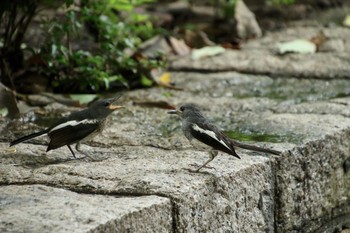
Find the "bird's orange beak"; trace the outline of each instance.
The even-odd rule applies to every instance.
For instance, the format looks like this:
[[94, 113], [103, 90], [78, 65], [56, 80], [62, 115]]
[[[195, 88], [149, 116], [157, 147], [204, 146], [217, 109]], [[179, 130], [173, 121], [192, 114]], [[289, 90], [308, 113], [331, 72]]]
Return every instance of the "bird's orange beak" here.
[[124, 108], [124, 106], [120, 106], [111, 104], [109, 107], [109, 109], [114, 110], [121, 109], [119, 108]]
[[122, 108], [124, 108], [124, 106], [114, 105], [114, 103], [118, 101], [121, 96], [119, 96], [114, 98], [113, 98], [110, 105], [107, 107], [111, 110], [116, 110]]

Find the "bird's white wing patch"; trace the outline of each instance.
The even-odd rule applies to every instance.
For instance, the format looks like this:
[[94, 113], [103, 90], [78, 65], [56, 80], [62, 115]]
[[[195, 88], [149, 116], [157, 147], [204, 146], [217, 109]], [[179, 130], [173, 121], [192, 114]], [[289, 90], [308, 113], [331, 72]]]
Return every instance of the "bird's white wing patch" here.
[[199, 132], [207, 135], [214, 139], [223, 145], [230, 150], [232, 149], [222, 140], [219, 140], [215, 132], [211, 131], [212, 130], [207, 130], [200, 127], [196, 124], [192, 124], [192, 128], [197, 131]]
[[98, 123], [98, 120], [96, 119], [84, 119], [86, 120], [79, 121], [73, 120], [60, 124], [53, 128], [48, 132], [50, 132], [63, 128], [67, 126], [76, 126], [80, 124], [94, 124]]

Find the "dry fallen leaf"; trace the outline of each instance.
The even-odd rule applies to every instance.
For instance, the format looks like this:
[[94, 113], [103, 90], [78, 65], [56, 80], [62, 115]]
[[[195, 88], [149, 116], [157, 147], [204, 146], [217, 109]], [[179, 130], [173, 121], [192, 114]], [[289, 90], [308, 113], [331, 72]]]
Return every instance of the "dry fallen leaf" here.
[[179, 55], [181, 56], [186, 55], [190, 53], [190, 49], [185, 43], [183, 40], [179, 40], [174, 37], [155, 36], [157, 37], [155, 37], [150, 39], [145, 42], [139, 46], [139, 50], [138, 52], [142, 54], [145, 57], [153, 57], [160, 53], [168, 55]]
[[343, 25], [349, 27], [350, 27], [350, 15], [347, 15], [343, 21]]
[[169, 45], [165, 37], [163, 36], [158, 35], [146, 41], [139, 46], [138, 53], [142, 54], [143, 57], [154, 57], [158, 55], [160, 53], [166, 54], [170, 54], [172, 52], [172, 48]]
[[316, 45], [317, 49], [318, 50], [322, 44], [323, 44], [327, 41], [327, 37], [325, 35], [323, 31], [320, 31], [317, 35], [311, 38], [310, 41]]
[[304, 54], [311, 53], [315, 53], [320, 47], [322, 45], [327, 41], [327, 38], [323, 32], [324, 31], [320, 31], [317, 35], [313, 37], [309, 40], [303, 39], [298, 39], [291, 41], [280, 43], [278, 45], [278, 50], [279, 54], [292, 53], [299, 53]]
[[317, 49], [316, 45], [310, 41], [308, 40], [301, 39], [297, 39], [292, 41], [280, 43], [276, 46], [278, 46], [278, 52], [279, 54], [292, 53], [300, 53], [304, 54], [311, 53], [315, 53]]
[[157, 83], [162, 84], [171, 85], [170, 73], [168, 72], [163, 73], [159, 78], [159, 82]]
[[197, 60], [201, 59], [205, 57], [209, 57], [214, 56], [221, 54], [225, 52], [225, 48], [224, 48], [220, 46], [208, 46], [200, 49], [196, 49], [192, 51], [191, 59], [193, 60]]
[[175, 106], [170, 104], [165, 101], [134, 101], [133, 104], [136, 105], [144, 107], [152, 107], [164, 109], [176, 109], [176, 107]]
[[173, 37], [170, 37], [169, 40], [170, 45], [172, 48], [175, 54], [178, 55], [182, 56], [187, 55], [191, 52], [191, 49], [185, 44], [184, 40], [180, 40]]
[[170, 89], [179, 90], [183, 90], [183, 88], [176, 87], [174, 83], [171, 80], [171, 73], [167, 72], [163, 72], [163, 70], [159, 69], [155, 69], [151, 71], [151, 75], [153, 79], [157, 84], [159, 86], [165, 87]]
[[194, 30], [186, 29], [182, 31], [183, 37], [185, 41], [185, 43], [191, 47], [192, 48], [199, 48], [207, 46], [214, 46], [215, 44], [214, 42], [210, 40], [207, 33], [201, 30]]
[[5, 151], [5, 152], [12, 153], [16, 153], [16, 148], [14, 147], [8, 147], [10, 148], [6, 148]]

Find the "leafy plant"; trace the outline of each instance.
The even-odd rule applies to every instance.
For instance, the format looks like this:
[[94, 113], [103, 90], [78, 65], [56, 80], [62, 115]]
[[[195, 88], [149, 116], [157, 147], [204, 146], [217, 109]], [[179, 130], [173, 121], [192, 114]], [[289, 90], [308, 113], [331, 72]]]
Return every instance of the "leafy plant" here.
[[226, 18], [233, 18], [233, 17], [235, 13], [235, 7], [237, 0], [226, 0], [228, 1], [224, 1], [224, 3], [222, 7], [223, 16]]
[[[84, 0], [78, 11], [69, 9], [63, 22], [51, 21], [45, 23], [49, 33], [47, 43], [44, 50], [48, 56], [48, 69], [45, 70], [53, 75], [58, 74], [54, 78], [53, 86], [58, 88], [64, 86], [74, 90], [77, 86], [70, 86], [72, 80], [79, 82], [79, 92], [84, 90], [94, 92], [104, 89], [110, 89], [110, 82], [117, 82], [125, 86], [132, 79], [140, 79], [139, 83], [142, 84], [141, 80], [145, 74], [141, 72], [149, 70], [153, 67], [157, 67], [162, 64], [153, 59], [137, 59], [131, 55], [142, 41], [154, 35], [155, 31], [147, 16], [131, 12], [135, 4], [150, 2], [150, 0], [136, 1], [132, 4], [128, 1], [104, 0], [94, 1]], [[82, 36], [79, 34], [82, 25], [87, 25], [91, 32], [93, 32], [97, 48], [88, 51], [80, 50], [73, 51], [71, 47], [72, 36], [77, 37]], [[114, 11], [123, 9], [128, 11], [127, 17], [122, 17]], [[125, 52], [128, 49], [129, 53]]]
[[[38, 8], [54, 7], [65, 10], [64, 14], [49, 20], [43, 20], [41, 25], [47, 41], [39, 48], [26, 47], [36, 58], [40, 56], [41, 62], [32, 67], [37, 72], [49, 78], [51, 84], [55, 91], [62, 92], [95, 92], [108, 89], [112, 86], [126, 86], [131, 83], [144, 84], [143, 79], [149, 77], [149, 71], [154, 67], [158, 67], [163, 64], [162, 60], [144, 58], [135, 53], [140, 43], [154, 35], [157, 31], [153, 27], [147, 15], [140, 14], [134, 12], [134, 7], [140, 4], [149, 3], [155, 0], [81, 0], [78, 6], [71, 0], [58, 1], [50, 0], [6, 1], [0, 1], [0, 26], [3, 30], [0, 39], [0, 65], [1, 81], [10, 85], [15, 90], [11, 74], [24, 68], [23, 41], [24, 35], [32, 19], [38, 12]], [[87, 47], [81, 47], [81, 43], [89, 40], [86, 31], [86, 27], [94, 37], [94, 41], [90, 40]]]
[[275, 5], [290, 5], [295, 3], [297, 1], [295, 0], [268, 0], [266, 1], [268, 4]]

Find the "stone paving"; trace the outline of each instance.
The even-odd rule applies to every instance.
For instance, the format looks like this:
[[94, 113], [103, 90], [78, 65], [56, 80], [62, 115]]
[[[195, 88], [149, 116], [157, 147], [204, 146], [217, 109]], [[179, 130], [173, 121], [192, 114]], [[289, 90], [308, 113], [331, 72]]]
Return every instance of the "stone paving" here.
[[[172, 80], [185, 91], [154, 88], [131, 91], [125, 94], [120, 101], [127, 107], [111, 115], [108, 128], [91, 142], [81, 146], [99, 161], [73, 160], [67, 147], [45, 153], [45, 136], [16, 146], [16, 151], [8, 147], [8, 142], [17, 136], [32, 132], [43, 127], [30, 123], [23, 123], [19, 131], [15, 126], [21, 120], [3, 121], [1, 125], [0, 146], [0, 231], [6, 232], [246, 232], [335, 232], [350, 228], [350, 117], [350, 76], [349, 29], [336, 28], [325, 28], [326, 34], [332, 34], [334, 40], [343, 40], [344, 51], [319, 52], [313, 55], [286, 55], [281, 58], [272, 53], [272, 39], [279, 38], [277, 34], [269, 34], [259, 40], [250, 42], [240, 51], [230, 51], [220, 56], [197, 61], [190, 69], [189, 60], [185, 58], [173, 64], [172, 69], [190, 70], [194, 72], [173, 71]], [[240, 160], [221, 152], [210, 165], [212, 169], [205, 168], [201, 173], [193, 173], [187, 170], [194, 163], [203, 163], [208, 157], [208, 153], [194, 150], [181, 133], [180, 122], [176, 117], [168, 115], [165, 109], [140, 107], [132, 103], [145, 100], [154, 101], [165, 101], [176, 106], [189, 101], [200, 105], [207, 116], [232, 137], [252, 144], [284, 151], [280, 157], [238, 149]], [[61, 109], [69, 111], [65, 106], [55, 103], [47, 106], [42, 110]], [[285, 35], [298, 37], [297, 31], [309, 38], [304, 29], [295, 28], [294, 34], [286, 30]], [[249, 74], [238, 73], [233, 70], [244, 72]]]

